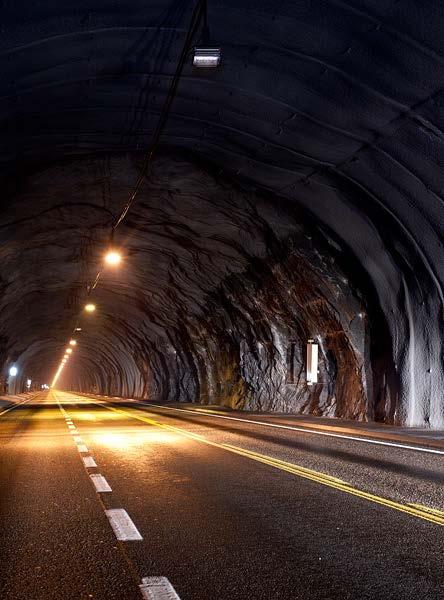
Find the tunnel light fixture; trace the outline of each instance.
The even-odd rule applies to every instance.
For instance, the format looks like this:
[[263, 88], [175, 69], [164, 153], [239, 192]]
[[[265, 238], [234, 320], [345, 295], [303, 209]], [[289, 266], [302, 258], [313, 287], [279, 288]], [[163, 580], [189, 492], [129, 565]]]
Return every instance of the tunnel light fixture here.
[[72, 354], [73, 350], [71, 348], [67, 348], [66, 350], [66, 354]]
[[75, 330], [76, 331], [80, 332], [81, 330], [82, 332], [82, 328], [78, 327], [76, 327]]
[[214, 68], [218, 67], [221, 61], [221, 47], [195, 47], [194, 50], [193, 62], [193, 66], [199, 68]]
[[12, 378], [13, 377], [17, 376], [18, 372], [18, 368], [15, 366], [11, 366], [9, 370], [9, 374]]
[[106, 264], [110, 266], [117, 266], [121, 263], [122, 257], [121, 253], [118, 250], [114, 249], [109, 249], [104, 258]]
[[26, 384], [28, 389], [31, 387], [32, 381], [31, 379], [27, 379], [27, 380]]
[[93, 313], [96, 309], [96, 305], [92, 303], [89, 303], [85, 305], [84, 310], [89, 313]]
[[75, 346], [77, 345], [77, 341], [75, 339], [71, 339], [69, 342], [69, 343], [71, 346]]

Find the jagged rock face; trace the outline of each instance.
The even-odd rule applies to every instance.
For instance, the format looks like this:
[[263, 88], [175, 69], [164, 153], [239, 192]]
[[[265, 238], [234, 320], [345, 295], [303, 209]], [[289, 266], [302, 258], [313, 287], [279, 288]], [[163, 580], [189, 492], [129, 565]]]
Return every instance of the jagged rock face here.
[[[138, 201], [114, 240], [124, 248], [125, 266], [117, 271], [106, 271], [92, 297], [99, 307], [96, 315], [82, 317], [77, 349], [60, 383], [75, 390], [150, 397], [159, 400], [182, 400], [224, 404], [239, 408], [301, 412], [365, 419], [375, 416], [374, 384], [381, 385], [392, 377], [389, 363], [383, 376], [373, 369], [371, 332], [365, 282], [350, 283], [351, 263], [339, 245], [304, 212], [268, 194], [259, 195], [182, 158], [158, 157], [151, 176], [141, 191]], [[22, 181], [1, 224], [3, 288], [1, 314], [9, 361], [16, 358], [22, 374], [46, 382], [59, 361], [86, 296], [84, 287], [100, 267], [98, 261], [105, 248], [112, 215], [116, 213], [138, 175], [140, 159], [127, 156], [79, 160], [39, 172]], [[305, 374], [305, 345], [311, 337], [318, 342], [321, 354], [319, 384], [308, 387]], [[393, 406], [382, 410], [380, 418], [393, 419]], [[386, 389], [378, 392], [396, 397], [397, 389]]]
[[[369, 0], [356, 7], [346, 3], [257, 1], [253, 3], [216, 0], [208, 5], [209, 38], [223, 48], [222, 68], [213, 73], [197, 73], [187, 62], [161, 142], [163, 153], [143, 194], [118, 237], [128, 250], [127, 267], [117, 276], [106, 275], [97, 293], [102, 309], [89, 325], [67, 385], [170, 399], [197, 399], [240, 406], [390, 420], [415, 425], [444, 426], [443, 288], [444, 272], [443, 231], [443, 14], [441, 2], [382, 3]], [[3, 3], [1, 32], [0, 165], [6, 183], [2, 187], [0, 358], [6, 365], [16, 359], [37, 377], [48, 378], [79, 307], [82, 285], [98, 265], [97, 257], [113, 215], [118, 213], [137, 174], [137, 158], [150, 140], [186, 35], [192, 7], [181, 2], [89, 1], [70, 2], [17, 4]], [[321, 350], [320, 384], [309, 389], [304, 382], [304, 348], [307, 337], [317, 337]]]

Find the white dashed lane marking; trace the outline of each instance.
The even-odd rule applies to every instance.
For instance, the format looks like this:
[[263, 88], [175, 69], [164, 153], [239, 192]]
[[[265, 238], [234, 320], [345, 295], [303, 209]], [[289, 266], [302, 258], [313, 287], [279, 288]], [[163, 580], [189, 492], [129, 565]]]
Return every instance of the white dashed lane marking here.
[[139, 586], [143, 597], [146, 600], [180, 600], [180, 599], [170, 582], [167, 578], [162, 576], [163, 577], [146, 577], [142, 579], [142, 584]]
[[112, 490], [104, 476], [100, 474], [91, 474], [90, 477], [94, 485], [97, 492], [102, 493], [108, 492], [112, 492]]
[[[105, 513], [116, 537], [120, 541], [141, 541], [143, 538], [128, 514], [125, 509], [107, 509]], [[155, 577], [146, 577], [142, 579], [142, 583], [139, 587], [143, 598], [146, 600], [180, 600], [180, 599], [170, 582], [166, 577], [160, 576]], [[59, 406], [66, 419], [66, 423], [80, 453], [88, 453], [89, 451], [86, 445], [82, 443], [82, 436], [76, 435], [78, 431], [71, 419], [59, 404]], [[89, 475], [97, 493], [111, 493], [112, 489], [103, 475], [92, 473]], [[85, 468], [96, 468], [97, 464], [92, 456], [82, 456], [82, 460]]]
[[143, 538], [127, 513], [124, 509], [109, 509], [105, 511], [111, 526], [118, 540], [123, 541], [132, 541], [143, 540]]
[[88, 468], [93, 468], [97, 467], [97, 465], [93, 457], [92, 456], [88, 456], [86, 457], [82, 457], [83, 462], [85, 467]]

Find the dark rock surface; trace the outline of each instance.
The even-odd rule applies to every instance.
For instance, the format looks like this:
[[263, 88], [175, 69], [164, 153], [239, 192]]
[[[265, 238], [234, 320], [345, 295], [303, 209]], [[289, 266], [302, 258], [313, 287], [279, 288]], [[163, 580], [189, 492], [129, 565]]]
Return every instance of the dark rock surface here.
[[[64, 383], [72, 387], [172, 399], [225, 403], [235, 406], [377, 419], [437, 427], [444, 426], [443, 373], [443, 190], [444, 14], [440, 1], [389, 3], [264, 2], [243, 3], [222, 0], [209, 3], [210, 38], [223, 47], [223, 66], [215, 73], [197, 73], [186, 66], [152, 177], [117, 237], [127, 250], [126, 267], [118, 274], [106, 276], [97, 291], [98, 314], [90, 321]], [[1, 4], [0, 164], [3, 176], [0, 240], [0, 355], [5, 367], [16, 359], [22, 372], [47, 381], [58, 361], [83, 296], [84, 283], [93, 276], [112, 218], [118, 213], [137, 175], [140, 156], [155, 126], [188, 26], [192, 5], [184, 2], [82, 1]], [[306, 388], [303, 353], [307, 337], [317, 337], [321, 348], [320, 384]]]

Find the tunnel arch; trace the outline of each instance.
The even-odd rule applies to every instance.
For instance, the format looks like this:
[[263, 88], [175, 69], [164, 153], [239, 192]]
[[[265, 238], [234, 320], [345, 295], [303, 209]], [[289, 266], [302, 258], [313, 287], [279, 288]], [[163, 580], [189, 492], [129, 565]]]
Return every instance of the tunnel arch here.
[[[265, 273], [288, 258], [279, 253], [299, 236], [310, 235], [323, 250], [296, 248], [315, 272], [324, 259], [322, 280], [344, 279], [337, 319], [345, 333], [336, 364], [346, 355], [348, 365], [361, 364], [359, 401], [351, 399], [343, 415], [416, 425], [443, 427], [443, 281], [442, 110], [444, 82], [439, 80], [444, 58], [439, 2], [382, 4], [370, 1], [357, 8], [345, 2], [224, 2], [208, 2], [208, 20], [211, 39], [223, 48], [222, 66], [217, 72], [198, 74], [187, 62], [161, 142], [162, 152], [142, 197], [118, 237], [128, 252], [126, 277], [105, 280], [97, 298], [103, 307], [78, 357], [78, 372], [65, 382], [69, 387], [184, 400], [221, 401], [222, 395], [238, 406], [267, 408], [247, 376], [241, 348], [248, 349], [251, 360], [261, 364], [247, 337], [254, 311], [238, 299], [229, 285], [265, 296], [273, 307], [265, 278], [259, 290], [249, 272]], [[79, 308], [85, 284], [94, 272], [109, 227], [139, 172], [143, 151], [153, 131], [179, 56], [194, 4], [180, 1], [148, 3], [88, 2], [50, 4], [3, 3], [0, 169], [5, 192], [0, 227], [2, 246], [0, 345], [4, 376], [12, 360], [38, 381], [49, 379]], [[219, 372], [214, 361], [208, 368], [200, 338], [217, 332], [227, 351], [220, 360], [233, 383], [214, 393]], [[263, 387], [275, 409], [306, 410], [304, 401], [287, 404], [272, 388], [273, 376], [269, 374]], [[242, 325], [238, 337], [224, 340], [230, 309]], [[345, 322], [348, 311], [365, 312], [360, 334]], [[225, 302], [215, 330], [208, 324], [218, 305]], [[330, 414], [322, 402], [308, 409]], [[116, 381], [104, 381], [106, 368]], [[268, 338], [276, 316], [269, 317]], [[219, 218], [211, 224], [211, 209]], [[255, 330], [256, 343], [264, 333]], [[203, 227], [199, 213], [207, 216]], [[131, 317], [122, 313], [131, 306]]]

